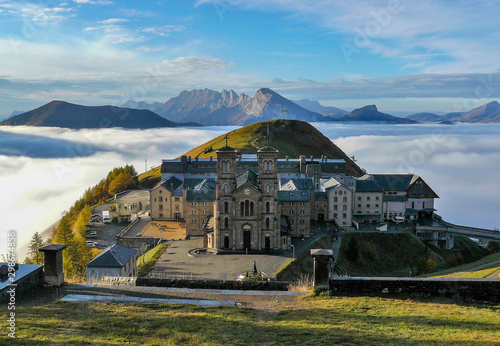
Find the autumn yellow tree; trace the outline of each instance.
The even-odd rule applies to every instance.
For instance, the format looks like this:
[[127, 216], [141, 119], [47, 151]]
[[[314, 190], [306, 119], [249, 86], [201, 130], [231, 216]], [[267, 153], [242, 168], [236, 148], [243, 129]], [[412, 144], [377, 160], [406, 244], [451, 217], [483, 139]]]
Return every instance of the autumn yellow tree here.
[[117, 193], [130, 189], [135, 187], [136, 183], [133, 176], [128, 173], [124, 172], [116, 176], [111, 182], [109, 186], [109, 193], [113, 196]]

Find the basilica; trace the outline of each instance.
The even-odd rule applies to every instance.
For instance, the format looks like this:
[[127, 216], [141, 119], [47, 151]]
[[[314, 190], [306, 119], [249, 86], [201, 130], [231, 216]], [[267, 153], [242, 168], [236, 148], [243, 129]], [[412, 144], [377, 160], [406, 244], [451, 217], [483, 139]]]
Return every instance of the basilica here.
[[[151, 215], [152, 220], [178, 220], [185, 225], [187, 236], [202, 236], [206, 239], [205, 245], [219, 252], [266, 252], [290, 249], [292, 237], [309, 237], [311, 233], [311, 221], [324, 221], [328, 227], [345, 230], [368, 228], [382, 230], [386, 222], [404, 222], [432, 216], [434, 209], [434, 199], [440, 197], [416, 174], [366, 174], [359, 177], [347, 176], [345, 160], [333, 159], [323, 156], [319, 158], [301, 156], [297, 158], [279, 157], [279, 151], [268, 144], [253, 154], [243, 154], [228, 145], [226, 139], [226, 145], [216, 151], [216, 157], [202, 158], [183, 156], [179, 159], [163, 160], [161, 168], [162, 181], [150, 191]], [[449, 248], [452, 244], [445, 234], [443, 239], [436, 237], [433, 241], [439, 248]]]

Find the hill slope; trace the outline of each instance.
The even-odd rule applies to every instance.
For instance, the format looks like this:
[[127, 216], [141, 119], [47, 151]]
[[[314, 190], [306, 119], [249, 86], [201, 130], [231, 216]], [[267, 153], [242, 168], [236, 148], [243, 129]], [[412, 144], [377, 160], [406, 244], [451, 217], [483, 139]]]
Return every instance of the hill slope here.
[[8, 119], [0, 123], [0, 125], [22, 125], [52, 127], [61, 127], [73, 129], [92, 128], [102, 128], [115, 127], [144, 129], [148, 128], [169, 127], [180, 126], [180, 124], [170, 121], [148, 110], [141, 110], [108, 106], [85, 106], [73, 104], [61, 101], [53, 101], [34, 110], [26, 112]]
[[[261, 122], [249, 125], [229, 132], [229, 139], [228, 144], [246, 154], [255, 154], [259, 148], [265, 147], [267, 142], [266, 138], [267, 124], [270, 128], [270, 145], [279, 150], [279, 155], [282, 159], [287, 156], [294, 157], [299, 157], [300, 155], [311, 156], [318, 158], [324, 155], [331, 159], [344, 159], [347, 165], [348, 173], [355, 176], [359, 176], [363, 174], [362, 170], [338, 147], [329, 139], [314, 127], [307, 122], [294, 120], [284, 120], [280, 119]], [[224, 134], [213, 139], [189, 151], [185, 155], [196, 157], [207, 158], [215, 155], [216, 150], [225, 145]]]
[[407, 116], [406, 118], [412, 120], [419, 122], [438, 122], [442, 120], [443, 120], [442, 116], [432, 113], [428, 113], [424, 112], [422, 113], [418, 113]]
[[489, 103], [473, 109], [463, 115], [460, 119], [461, 122], [488, 123], [496, 123], [500, 122], [500, 104], [495, 101]]
[[384, 233], [354, 233], [350, 234], [344, 234], [337, 263], [352, 276], [408, 276], [411, 265], [414, 271], [417, 270], [420, 262], [430, 260], [438, 262], [440, 258], [436, 253], [429, 249], [417, 238], [411, 234], [407, 233], [396, 234]]
[[341, 118], [341, 117], [349, 114], [349, 112], [339, 108], [331, 106], [325, 106], [321, 105], [318, 101], [306, 99], [302, 99], [294, 101], [296, 104], [310, 111], [318, 113], [326, 117], [330, 117], [336, 119]]

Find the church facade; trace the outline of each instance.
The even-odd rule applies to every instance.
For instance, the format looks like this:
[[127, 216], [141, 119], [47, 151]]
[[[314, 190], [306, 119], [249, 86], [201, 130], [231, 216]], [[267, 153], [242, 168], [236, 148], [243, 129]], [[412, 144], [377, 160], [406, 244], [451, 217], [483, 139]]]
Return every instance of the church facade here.
[[291, 244], [291, 234], [286, 227], [282, 230], [281, 223], [281, 215], [278, 200], [278, 150], [268, 146], [257, 151], [257, 172], [248, 168], [238, 173], [237, 151], [231, 147], [225, 146], [217, 151], [216, 200], [214, 204], [214, 231], [211, 235], [213, 239], [213, 247], [221, 251], [264, 251], [288, 249]]

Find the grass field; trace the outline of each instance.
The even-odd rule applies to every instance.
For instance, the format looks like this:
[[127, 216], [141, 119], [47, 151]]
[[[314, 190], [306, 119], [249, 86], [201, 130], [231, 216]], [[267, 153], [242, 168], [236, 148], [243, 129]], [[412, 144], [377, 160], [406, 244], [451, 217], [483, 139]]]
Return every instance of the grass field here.
[[17, 308], [16, 313], [18, 330], [16, 339], [10, 339], [3, 332], [0, 338], [0, 344], [19, 345], [83, 345], [257, 345], [274, 345], [395, 344], [500, 344], [500, 306], [462, 306], [447, 302], [441, 303], [367, 297], [318, 297], [300, 298], [286, 303], [275, 303], [275, 308], [270, 310], [245, 308], [208, 308], [151, 304], [145, 305], [99, 304], [57, 302], [44, 306]]
[[377, 233], [363, 233], [359, 234], [344, 234], [339, 256], [338, 264], [352, 276], [409, 276], [410, 266], [413, 266], [414, 272], [418, 269], [420, 263], [429, 261], [437, 264], [441, 260], [434, 252], [426, 247], [419, 239], [412, 235], [407, 233], [399, 234]]
[[500, 270], [500, 267], [491, 267], [493, 268], [488, 268], [480, 270], [472, 271], [463, 273], [456, 276], [454, 277], [457, 278], [485, 278], [496, 272]]
[[167, 246], [167, 243], [163, 243], [148, 251], [142, 255], [137, 259], [137, 277], [143, 276], [148, 274], [151, 269], [157, 261]]
[[[423, 276], [434, 277], [442, 277], [453, 273], [466, 271], [476, 267], [500, 260], [500, 252], [486, 256], [479, 260], [474, 262], [465, 264], [458, 266], [429, 273]], [[491, 264], [495, 267], [496, 265]]]

